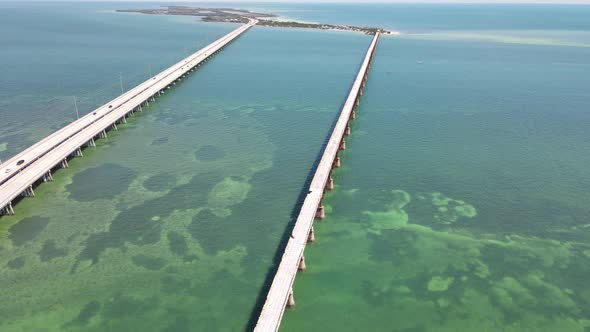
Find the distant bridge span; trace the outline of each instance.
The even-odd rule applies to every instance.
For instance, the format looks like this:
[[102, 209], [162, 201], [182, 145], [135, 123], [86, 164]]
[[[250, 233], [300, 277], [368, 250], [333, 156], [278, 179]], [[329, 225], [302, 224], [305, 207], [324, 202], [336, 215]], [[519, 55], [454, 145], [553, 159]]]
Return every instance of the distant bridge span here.
[[293, 290], [294, 281], [298, 270], [306, 270], [304, 252], [307, 242], [315, 241], [313, 223], [316, 218], [323, 219], [325, 214], [322, 202], [326, 190], [333, 190], [334, 186], [332, 175], [332, 169], [340, 167], [339, 151], [346, 148], [345, 136], [350, 134], [350, 123], [355, 117], [355, 109], [359, 104], [379, 39], [380, 35], [377, 31], [371, 43], [336, 124], [319, 163], [305, 199], [285, 249], [256, 325], [254, 332], [273, 332], [278, 331], [286, 307], [295, 305]]
[[185, 58], [132, 89], [122, 94], [113, 100], [44, 138], [0, 165], [0, 214], [14, 214], [13, 201], [21, 195], [28, 196], [34, 196], [33, 185], [38, 181], [52, 181], [51, 170], [57, 167], [68, 167], [68, 158], [75, 156], [82, 156], [82, 147], [89, 146], [95, 146], [95, 138], [106, 138], [108, 129], [117, 129], [117, 123], [125, 122], [128, 116], [141, 111], [167, 88], [174, 84], [223, 48], [257, 23], [257, 19], [250, 22], [220, 38], [202, 49]]
[[[59, 167], [68, 168], [68, 158], [82, 156], [82, 148], [86, 146], [95, 146], [95, 138], [106, 138], [108, 130], [117, 128], [118, 123], [125, 122], [129, 115], [139, 112], [165, 90], [215, 54], [258, 22], [251, 19], [249, 23], [233, 31], [204, 48], [184, 59], [99, 108], [46, 137], [4, 163], [0, 165], [0, 214], [14, 214], [13, 202], [19, 195], [34, 196], [33, 186], [37, 181], [52, 181], [52, 169]], [[370, 45], [321, 158], [286, 247], [256, 325], [255, 332], [273, 332], [278, 330], [286, 307], [295, 305], [293, 290], [294, 281], [298, 270], [306, 270], [304, 251], [307, 242], [315, 241], [313, 224], [315, 219], [323, 219], [325, 214], [322, 202], [326, 190], [333, 190], [332, 169], [340, 167], [339, 151], [346, 148], [345, 136], [350, 135], [350, 123], [355, 117], [355, 109], [359, 104], [380, 36], [377, 31]]]

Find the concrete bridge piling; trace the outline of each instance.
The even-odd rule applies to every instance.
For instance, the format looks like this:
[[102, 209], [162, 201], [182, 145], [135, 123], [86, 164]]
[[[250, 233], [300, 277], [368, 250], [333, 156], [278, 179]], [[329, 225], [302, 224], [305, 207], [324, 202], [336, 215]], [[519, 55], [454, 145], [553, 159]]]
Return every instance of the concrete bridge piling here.
[[20, 194], [29, 197], [34, 197], [33, 185], [53, 180], [51, 169], [57, 166], [68, 168], [68, 158], [83, 156], [82, 147], [96, 146], [95, 139], [102, 139], [107, 138], [107, 130], [118, 130], [117, 123], [127, 123], [127, 117], [134, 115], [136, 110], [143, 111], [143, 107], [154, 101], [164, 90], [169, 88], [226, 46], [257, 23], [256, 19], [227, 34], [200, 50], [183, 59], [170, 67], [104, 105], [41, 140], [0, 165], [0, 215], [14, 215], [13, 202]]
[[306, 197], [303, 203], [298, 217], [286, 246], [257, 322], [254, 332], [270, 332], [278, 330], [286, 307], [291, 307], [295, 305], [293, 286], [297, 271], [305, 271], [307, 267], [304, 255], [304, 250], [307, 243], [316, 241], [313, 224], [315, 219], [325, 219], [325, 209], [323, 202], [325, 190], [334, 190], [334, 181], [332, 175], [332, 170], [341, 166], [341, 160], [338, 153], [346, 148], [346, 142], [344, 137], [350, 135], [350, 123], [355, 117], [355, 107], [359, 107], [359, 101], [365, 86], [370, 65], [373, 59], [380, 35], [376, 33], [372, 41], [329, 140], [326, 146], [311, 183]]

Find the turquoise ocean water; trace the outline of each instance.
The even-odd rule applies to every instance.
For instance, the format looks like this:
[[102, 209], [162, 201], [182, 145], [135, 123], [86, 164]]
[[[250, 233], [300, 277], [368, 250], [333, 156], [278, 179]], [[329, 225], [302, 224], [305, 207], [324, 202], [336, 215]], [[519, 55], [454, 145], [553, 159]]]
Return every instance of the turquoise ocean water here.
[[[428, 331], [586, 331], [590, 325], [590, 289], [585, 281], [590, 274], [589, 167], [590, 6], [365, 5], [249, 4], [245, 7], [273, 11], [297, 20], [382, 26], [403, 32], [399, 37], [383, 37], [336, 181], [337, 189], [327, 197], [328, 217], [316, 226], [317, 243], [306, 248], [308, 271], [297, 276], [295, 288], [296, 307], [285, 313], [283, 331], [319, 330]], [[36, 188], [37, 197], [19, 202], [16, 216], [0, 218], [0, 331], [247, 331], [253, 324], [282, 239], [297, 213], [299, 197], [371, 38], [360, 34], [260, 28], [252, 29], [117, 132], [55, 174], [55, 181]], [[126, 89], [236, 27], [228, 24], [205, 24], [186, 17], [165, 17], [114, 13], [112, 9], [153, 7], [143, 3], [30, 4], [0, 2], [0, 159], [5, 159], [75, 118], [74, 95], [83, 114], [118, 94], [121, 75]]]

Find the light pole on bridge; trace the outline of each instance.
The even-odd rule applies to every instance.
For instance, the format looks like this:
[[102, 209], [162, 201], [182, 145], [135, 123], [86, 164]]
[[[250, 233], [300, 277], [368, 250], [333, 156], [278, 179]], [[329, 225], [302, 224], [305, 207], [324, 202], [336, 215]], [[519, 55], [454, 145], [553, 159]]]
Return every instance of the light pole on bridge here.
[[77, 105], [77, 99], [75, 95], [73, 98], [74, 100], [74, 104], [77, 117], [77, 121], [79, 118], [79, 113]]
[[123, 80], [122, 73], [120, 73], [120, 83], [121, 91], [122, 95], [124, 93]]

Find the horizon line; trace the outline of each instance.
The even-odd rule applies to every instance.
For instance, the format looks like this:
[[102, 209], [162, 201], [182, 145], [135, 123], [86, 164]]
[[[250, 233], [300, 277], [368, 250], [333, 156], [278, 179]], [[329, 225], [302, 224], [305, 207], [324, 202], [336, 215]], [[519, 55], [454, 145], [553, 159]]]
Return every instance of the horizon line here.
[[[190, 3], [196, 6], [200, 4], [217, 3], [247, 4], [266, 3], [300, 3], [315, 4], [319, 3], [326, 4], [351, 4], [355, 5], [372, 4], [427, 4], [434, 5], [457, 4], [492, 4], [515, 5], [590, 5], [590, 0], [569, 0], [565, 1], [555, 0], [519, 0], [515, 1], [511, 0], [444, 0], [420, 0], [416, 1], [406, 0], [375, 0], [361, 1], [331, 0], [256, 0], [252, 1], [228, 0], [208, 0], [204, 1], [188, 0], [174, 0], [173, 3]], [[128, 3], [131, 2], [147, 2], [160, 3], [167, 6], [170, 2], [163, 0], [64, 0], [0, 0], [0, 2], [27, 2], [31, 3], [38, 2], [52, 2], [56, 3], [63, 2], [95, 3], [108, 2]]]

